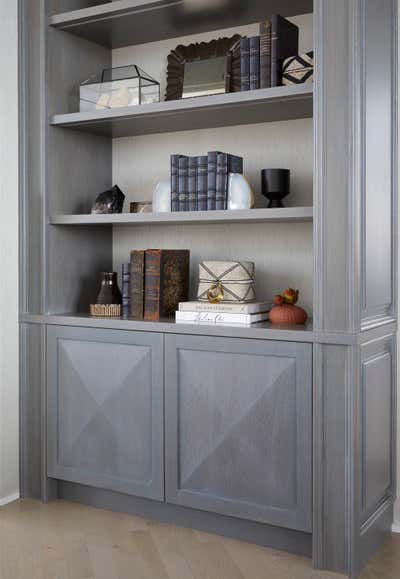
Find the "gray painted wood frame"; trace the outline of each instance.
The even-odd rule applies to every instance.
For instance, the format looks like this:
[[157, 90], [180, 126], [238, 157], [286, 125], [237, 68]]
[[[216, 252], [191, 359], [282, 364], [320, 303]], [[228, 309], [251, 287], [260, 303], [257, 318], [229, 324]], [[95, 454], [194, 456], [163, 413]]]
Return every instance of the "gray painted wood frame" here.
[[[391, 436], [382, 419], [393, 411], [395, 401], [391, 394], [396, 375], [394, 350], [397, 312], [396, 295], [397, 279], [395, 246], [397, 196], [395, 163], [397, 146], [396, 115], [396, 12], [394, 0], [314, 0], [316, 72], [314, 90], [315, 156], [314, 202], [314, 328], [275, 330], [270, 327], [231, 329], [181, 327], [182, 339], [213, 343], [223, 338], [239, 342], [252, 336], [255, 350], [278, 340], [280, 347], [303, 342], [313, 346], [313, 478], [313, 558], [315, 566], [355, 577], [382, 541], [391, 526], [394, 495], [394, 431]], [[73, 112], [72, 87], [85, 75], [110, 62], [110, 50], [90, 42], [86, 31], [81, 39], [61, 29], [72, 15], [56, 16], [49, 31], [47, 18], [65, 10], [96, 6], [101, 2], [81, 0], [20, 0], [20, 62], [21, 188], [21, 493], [47, 500], [60, 496], [96, 505], [155, 516], [160, 504], [164, 515], [188, 526], [191, 517], [200, 528], [261, 542], [265, 530], [265, 544], [310, 555], [310, 535], [249, 521], [130, 496], [102, 489], [51, 480], [47, 476], [46, 433], [46, 326], [78, 326], [109, 337], [112, 332], [146, 333], [146, 324], [128, 321], [93, 320], [85, 316], [47, 314], [83, 310], [97, 289], [92, 272], [111, 266], [112, 226], [88, 227], [84, 222], [73, 227], [49, 224], [50, 215], [87, 212], [94, 192], [111, 184], [111, 139], [49, 125], [52, 114]], [[386, 158], [375, 158], [368, 177], [366, 167], [374, 137], [374, 118], [371, 114], [378, 75], [385, 86], [386, 102], [392, 97], [391, 112], [386, 111], [377, 137], [386, 149]], [[372, 458], [375, 453], [369, 427], [376, 385], [381, 385], [383, 395], [373, 416], [378, 420], [384, 477], [377, 476]], [[383, 205], [377, 208], [380, 221], [379, 232], [370, 217], [376, 202], [369, 185], [379, 182], [379, 172], [386, 168], [390, 148], [392, 179], [382, 183]], [[176, 335], [179, 328], [163, 322], [147, 326], [148, 333]], [[367, 31], [376, 18], [385, 42], [376, 47]], [[370, 278], [377, 259], [382, 276], [378, 279]], [[265, 11], [274, 3], [252, 2], [252, 6]], [[381, 70], [375, 59], [378, 50], [386, 65]], [[172, 32], [154, 28], [158, 36], [172, 37]], [[391, 240], [376, 233], [392, 230]], [[105, 2], [104, 11], [117, 8]], [[88, 10], [90, 19], [99, 7]], [[73, 67], [79, 58], [83, 68]], [[394, 51], [389, 69], [390, 48]], [[374, 14], [378, 4], [383, 13]]]
[[[313, 4], [312, 0], [270, 0], [266, 2], [258, 0], [248, 0], [238, 3], [224, 3], [222, 7], [209, 13], [206, 18], [199, 18], [197, 14], [191, 18], [185, 17], [184, 0], [157, 0], [123, 0], [118, 2], [108, 3], [103, 1], [95, 2], [100, 6], [84, 9], [93, 4], [93, 0], [85, 5], [82, 10], [55, 15], [49, 20], [52, 26], [69, 31], [97, 43], [114, 48], [180, 36], [183, 29], [188, 34], [236, 26], [239, 21], [245, 24], [263, 20], [278, 12], [284, 16], [296, 15], [311, 12]], [[68, 10], [75, 9], [84, 3], [74, 0]]]
[[308, 83], [297, 85], [231, 93], [156, 103], [146, 104], [139, 107], [130, 107], [112, 110], [65, 114], [56, 114], [51, 121], [53, 127], [63, 127], [115, 138], [122, 137], [228, 126], [264, 122], [274, 122], [312, 117], [313, 108], [313, 86]]
[[22, 324], [20, 330], [20, 353], [21, 367], [20, 390], [20, 491], [22, 498], [32, 497], [41, 499], [45, 502], [58, 498], [58, 482], [50, 479], [47, 476], [47, 460], [46, 443], [47, 439], [46, 380], [46, 359], [45, 355], [46, 347], [46, 326], [37, 324]]
[[166, 500], [173, 503], [309, 532], [311, 526], [311, 345], [277, 342], [255, 342], [251, 340], [166, 335], [166, 384]]
[[356, 577], [364, 565], [390, 532], [395, 491], [395, 411], [396, 407], [395, 390], [395, 339], [392, 332], [379, 337], [368, 339], [360, 346], [328, 345], [314, 344], [314, 534], [314, 565], [318, 568], [329, 569]]
[[106, 508], [118, 512], [128, 513], [172, 524], [186, 527], [210, 533], [214, 533], [272, 548], [279, 549], [307, 557], [311, 557], [311, 534], [234, 517], [229, 517], [215, 513], [146, 499], [122, 494], [111, 491], [86, 486], [68, 482], [60, 481], [59, 486], [61, 500], [74, 501], [100, 508]]
[[77, 482], [87, 485], [159, 500], [164, 500], [164, 414], [163, 377], [164, 373], [163, 336], [159, 334], [139, 333], [119, 331], [101, 331], [83, 328], [69, 328], [53, 326], [47, 329], [47, 436], [48, 476], [55, 479]]
[[[316, 78], [314, 95], [315, 151], [314, 203], [315, 207], [314, 230], [315, 239], [314, 328], [321, 331], [356, 332], [396, 320], [396, 292], [397, 276], [395, 243], [397, 224], [396, 214], [397, 200], [397, 4], [396, 0], [387, 0], [377, 3], [372, 0], [339, 0], [334, 3], [315, 0], [315, 54]], [[382, 106], [377, 91], [378, 87], [386, 105]], [[374, 35], [368, 32], [374, 26]], [[379, 33], [375, 32], [379, 21]]]

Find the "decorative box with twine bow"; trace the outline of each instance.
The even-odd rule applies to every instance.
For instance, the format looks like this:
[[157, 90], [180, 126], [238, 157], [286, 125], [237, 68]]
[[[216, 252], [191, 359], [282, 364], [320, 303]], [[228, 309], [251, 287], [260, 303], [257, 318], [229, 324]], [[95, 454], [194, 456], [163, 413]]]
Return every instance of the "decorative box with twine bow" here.
[[201, 301], [208, 301], [212, 303], [228, 302], [233, 303], [245, 303], [255, 301], [256, 297], [254, 275], [255, 277], [255, 266], [253, 262], [241, 261], [207, 261], [199, 264], [199, 285], [197, 299]]

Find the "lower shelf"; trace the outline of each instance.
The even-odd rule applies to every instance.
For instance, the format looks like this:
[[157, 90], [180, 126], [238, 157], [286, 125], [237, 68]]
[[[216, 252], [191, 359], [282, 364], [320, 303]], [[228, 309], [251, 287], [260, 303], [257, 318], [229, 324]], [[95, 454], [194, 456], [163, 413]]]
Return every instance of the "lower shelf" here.
[[252, 326], [236, 326], [181, 323], [177, 324], [173, 319], [166, 319], [155, 322], [128, 319], [112, 318], [101, 318], [93, 317], [88, 314], [70, 313], [39, 315], [24, 314], [21, 318], [21, 322], [30, 323], [39, 323], [49, 325], [71, 326], [138, 331], [154, 332], [170, 334], [204, 335], [213, 336], [259, 339], [269, 339], [302, 342], [314, 342], [317, 336], [313, 329], [312, 320], [306, 325], [275, 325], [268, 322], [256, 324]]

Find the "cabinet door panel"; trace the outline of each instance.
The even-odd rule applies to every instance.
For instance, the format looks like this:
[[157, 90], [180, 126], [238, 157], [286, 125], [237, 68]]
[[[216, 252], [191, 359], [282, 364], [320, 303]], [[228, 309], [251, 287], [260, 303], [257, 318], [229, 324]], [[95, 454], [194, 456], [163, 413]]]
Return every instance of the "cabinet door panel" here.
[[166, 336], [166, 499], [174, 503], [307, 531], [311, 529], [311, 345], [218, 338]]
[[163, 337], [156, 334], [60, 327], [48, 327], [48, 476], [136, 495], [160, 499], [164, 499], [163, 478]]

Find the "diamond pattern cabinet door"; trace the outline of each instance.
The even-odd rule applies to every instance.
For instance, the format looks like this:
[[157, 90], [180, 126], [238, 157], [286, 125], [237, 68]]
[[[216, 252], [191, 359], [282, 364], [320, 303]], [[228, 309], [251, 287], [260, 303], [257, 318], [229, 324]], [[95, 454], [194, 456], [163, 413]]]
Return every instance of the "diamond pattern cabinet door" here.
[[54, 326], [48, 328], [48, 475], [55, 478], [139, 496], [164, 500], [163, 444], [163, 336], [155, 333], [116, 331]]
[[171, 336], [166, 336], [166, 500], [172, 503], [304, 531], [311, 531], [311, 482], [312, 392], [311, 371], [312, 355], [311, 346], [306, 344], [192, 336]]

